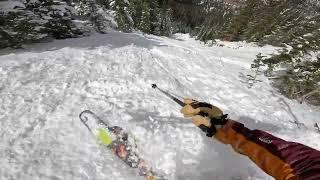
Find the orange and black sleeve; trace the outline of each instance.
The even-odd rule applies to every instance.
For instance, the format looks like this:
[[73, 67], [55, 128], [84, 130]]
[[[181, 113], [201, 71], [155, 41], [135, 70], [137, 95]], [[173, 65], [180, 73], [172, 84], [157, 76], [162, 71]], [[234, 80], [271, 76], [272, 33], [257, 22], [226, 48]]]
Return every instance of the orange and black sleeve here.
[[289, 142], [274, 136], [266, 132], [259, 130], [251, 130], [247, 128], [242, 124], [235, 121], [230, 120], [220, 129], [214, 137], [223, 143], [231, 145], [235, 151], [248, 157], [266, 173], [278, 180], [320, 180], [320, 151], [318, 151], [305, 145], [293, 142]]

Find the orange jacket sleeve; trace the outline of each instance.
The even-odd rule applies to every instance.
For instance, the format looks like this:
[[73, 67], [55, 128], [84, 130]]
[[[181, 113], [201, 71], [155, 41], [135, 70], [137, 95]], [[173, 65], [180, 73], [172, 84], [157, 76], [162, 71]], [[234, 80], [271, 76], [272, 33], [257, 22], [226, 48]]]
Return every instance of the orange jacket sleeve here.
[[248, 157], [266, 173], [278, 180], [295, 180], [299, 179], [306, 180], [313, 180], [320, 179], [320, 151], [311, 148], [301, 144], [293, 142], [289, 142], [276, 137], [263, 131], [257, 130], [251, 130], [247, 128], [242, 124], [231, 120], [229, 120], [227, 124], [220, 128], [215, 136], [218, 140], [225, 144], [230, 144], [234, 150]]

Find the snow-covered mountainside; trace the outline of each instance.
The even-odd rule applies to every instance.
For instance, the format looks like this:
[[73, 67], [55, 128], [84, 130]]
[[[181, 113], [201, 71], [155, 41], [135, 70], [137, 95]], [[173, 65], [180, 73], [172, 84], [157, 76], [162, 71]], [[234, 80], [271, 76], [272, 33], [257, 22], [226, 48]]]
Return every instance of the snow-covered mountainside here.
[[[180, 107], [171, 100], [151, 88], [152, 83], [183, 97], [190, 97], [219, 106], [232, 118], [244, 123], [251, 128], [256, 128], [268, 131], [282, 138], [303, 143], [320, 150], [320, 134], [313, 128], [314, 122], [319, 122], [320, 112], [312, 108], [287, 99], [275, 92], [265, 77], [257, 77], [261, 81], [249, 88], [243, 76], [250, 73], [250, 65], [256, 54], [260, 52], [267, 54], [274, 52], [274, 47], [259, 47], [243, 43], [221, 43], [225, 46], [206, 46], [186, 35], [179, 34], [171, 38], [112, 32], [104, 35], [98, 35], [77, 39], [62, 40], [46, 44], [37, 44], [20, 51], [1, 51], [0, 62], [0, 125], [1, 131], [0, 160], [0, 179], [6, 180], [17, 179], [49, 180], [58, 179], [102, 179], [115, 180], [142, 179], [135, 172], [114, 156], [109, 150], [98, 144], [96, 140], [79, 121], [78, 116], [82, 110], [89, 109], [115, 124], [120, 125], [135, 135], [143, 156], [155, 170], [167, 174], [170, 179], [180, 180], [239, 179], [271, 179], [245, 157], [233, 152], [231, 148], [207, 137], [187, 119], [179, 113]], [[306, 124], [307, 127], [297, 128], [295, 121]]]

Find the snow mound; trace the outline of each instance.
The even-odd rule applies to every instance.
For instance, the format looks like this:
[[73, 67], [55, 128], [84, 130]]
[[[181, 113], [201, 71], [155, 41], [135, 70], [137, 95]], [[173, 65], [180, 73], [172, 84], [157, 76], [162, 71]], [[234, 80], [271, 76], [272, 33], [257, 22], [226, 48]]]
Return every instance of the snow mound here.
[[[250, 73], [250, 65], [256, 54], [260, 52], [266, 54], [273, 53], [274, 47], [260, 47], [242, 44], [246, 48], [234, 48], [215, 46], [209, 47], [185, 35], [177, 34], [175, 39], [137, 34], [128, 34], [112, 32], [104, 35], [96, 35], [79, 39], [59, 40], [52, 43], [33, 45], [22, 51], [2, 51], [0, 58], [0, 120], [1, 144], [0, 179], [104, 179], [113, 180], [142, 179], [108, 151], [99, 145], [86, 129], [79, 123], [78, 115], [82, 110], [89, 109], [116, 125], [122, 126], [136, 136], [143, 156], [155, 170], [167, 174], [170, 179], [198, 180], [221, 179], [271, 179], [259, 169], [248, 159], [234, 152], [231, 148], [204, 136], [188, 119], [184, 119], [179, 112], [179, 106], [167, 98], [152, 89], [150, 85], [155, 82], [161, 87], [184, 97], [190, 97], [209, 102], [220, 107], [234, 119], [246, 124], [251, 128], [263, 129], [285, 139], [303, 143], [320, 150], [319, 135], [312, 127], [315, 122], [319, 122], [320, 112], [312, 108], [287, 99], [274, 92], [267, 79], [263, 77], [259, 77], [262, 82], [255, 84], [252, 88], [248, 88], [247, 83], [241, 74]], [[297, 128], [295, 121], [306, 124], [306, 128]]]

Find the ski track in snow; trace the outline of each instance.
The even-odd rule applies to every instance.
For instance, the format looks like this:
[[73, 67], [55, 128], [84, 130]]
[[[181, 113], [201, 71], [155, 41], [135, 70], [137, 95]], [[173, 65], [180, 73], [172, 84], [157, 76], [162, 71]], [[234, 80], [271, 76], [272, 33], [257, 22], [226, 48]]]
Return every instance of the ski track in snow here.
[[[128, 168], [108, 150], [97, 143], [84, 126], [79, 123], [78, 115], [82, 110], [89, 109], [116, 125], [120, 125], [134, 134], [139, 141], [139, 145], [143, 156], [156, 171], [167, 174], [170, 179], [182, 180], [237, 179], [272, 179], [255, 166], [250, 160], [232, 151], [231, 147], [205, 137], [189, 120], [183, 118], [179, 112], [180, 107], [170, 100], [151, 88], [151, 83], [156, 83], [161, 87], [184, 97], [190, 97], [209, 102], [220, 107], [234, 119], [244, 123], [251, 128], [256, 128], [268, 131], [285, 139], [303, 143], [320, 150], [320, 134], [313, 129], [313, 123], [319, 122], [320, 112], [315, 109], [285, 98], [274, 91], [265, 77], [257, 77], [262, 81], [249, 88], [239, 74], [250, 74], [250, 64], [257, 53], [271, 54], [275, 48], [271, 47], [258, 47], [242, 43], [226, 43], [225, 47], [214, 46], [210, 47], [202, 44], [186, 35], [178, 34], [171, 38], [112, 32], [105, 35], [96, 35], [79, 39], [60, 40], [50, 43], [31, 45], [24, 50], [14, 51], [0, 51], [0, 125], [1, 131], [0, 160], [0, 180], [23, 179], [98, 179], [118, 180], [140, 179], [132, 169]], [[295, 117], [302, 123], [306, 124], [307, 128], [298, 128], [294, 123]]]

